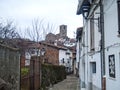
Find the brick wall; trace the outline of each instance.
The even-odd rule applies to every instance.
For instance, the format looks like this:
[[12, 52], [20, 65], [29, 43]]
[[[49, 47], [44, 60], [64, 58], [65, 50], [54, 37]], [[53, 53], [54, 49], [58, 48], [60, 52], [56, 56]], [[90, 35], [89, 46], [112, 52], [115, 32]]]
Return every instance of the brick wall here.
[[41, 48], [45, 48], [45, 52], [46, 50], [44, 57], [43, 57], [45, 61], [46, 59], [45, 63], [47, 60], [47, 63], [55, 65], [59, 65], [59, 50], [56, 46], [47, 44], [41, 44]]
[[47, 56], [48, 62], [54, 65], [59, 65], [59, 50], [57, 48], [51, 47], [47, 47], [46, 54], [45, 55]]

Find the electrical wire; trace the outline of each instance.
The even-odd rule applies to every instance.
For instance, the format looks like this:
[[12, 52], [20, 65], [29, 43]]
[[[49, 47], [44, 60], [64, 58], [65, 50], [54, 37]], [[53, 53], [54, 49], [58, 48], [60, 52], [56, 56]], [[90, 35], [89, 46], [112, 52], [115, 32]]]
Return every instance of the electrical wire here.
[[108, 46], [107, 45], [105, 49], [107, 49], [107, 50], [111, 48], [118, 47], [120, 46], [120, 43], [115, 43], [113, 44]]

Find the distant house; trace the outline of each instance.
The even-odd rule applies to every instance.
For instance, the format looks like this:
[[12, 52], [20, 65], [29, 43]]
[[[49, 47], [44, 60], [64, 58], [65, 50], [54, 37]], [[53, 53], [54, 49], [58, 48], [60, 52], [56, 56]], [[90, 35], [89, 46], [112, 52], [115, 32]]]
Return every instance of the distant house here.
[[[40, 42], [41, 48], [44, 48], [45, 50], [45, 57], [44, 55], [45, 59], [44, 57], [46, 63], [52, 64], [55, 65], [59, 65], [59, 50], [67, 51], [66, 50], [66, 48], [58, 46], [48, 43], [44, 42]], [[63, 55], [63, 57], [64, 57], [64, 56]]]
[[73, 55], [71, 50], [69, 49], [65, 49], [67, 50], [60, 49], [59, 52], [59, 65], [62, 65], [66, 67], [67, 72], [69, 72], [73, 71], [73, 66], [72, 63], [73, 65], [73, 60], [72, 55]]
[[45, 50], [44, 62], [49, 64], [58, 65], [62, 65], [66, 67], [66, 70], [70, 72], [71, 70], [72, 72], [72, 60], [73, 62], [72, 57], [72, 53], [68, 48], [60, 46], [58, 46], [44, 42], [40, 42], [41, 48], [44, 48]]
[[43, 55], [42, 58], [42, 63], [44, 63], [56, 65], [63, 65], [68, 69], [70, 70], [68, 71], [72, 71], [73, 69], [72, 62], [73, 64], [73, 53], [71, 49], [63, 46], [60, 46], [46, 42], [47, 41], [42, 41], [39, 43], [34, 42], [30, 41], [22, 40], [24, 41], [19, 42], [19, 46], [21, 47], [21, 67], [28, 66], [30, 65], [30, 61], [32, 56], [41, 56], [41, 50], [44, 49], [45, 51], [44, 57]]
[[[75, 69], [73, 62], [75, 62], [76, 58], [74, 57], [76, 57], [75, 53], [76, 55], [75, 50], [75, 44], [76, 46], [75, 42], [76, 43], [75, 39], [68, 38], [67, 33], [67, 25], [60, 25], [59, 28], [59, 33], [58, 34], [48, 33], [46, 36], [46, 38], [44, 42], [48, 43], [46, 44], [51, 44], [52, 47], [53, 45], [55, 49], [56, 46], [59, 51], [59, 56], [58, 54], [59, 58], [59, 65], [63, 65], [66, 66], [67, 69], [68, 65], [70, 69], [71, 67], [70, 71], [76, 70]], [[64, 49], [65, 47], [66, 49], [67, 50]], [[74, 70], [73, 68], [74, 66]]]

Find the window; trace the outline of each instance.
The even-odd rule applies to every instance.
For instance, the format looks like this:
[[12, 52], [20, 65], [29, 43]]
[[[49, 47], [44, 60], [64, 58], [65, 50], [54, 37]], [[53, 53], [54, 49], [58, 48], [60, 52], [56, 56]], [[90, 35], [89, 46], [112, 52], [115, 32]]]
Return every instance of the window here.
[[35, 54], [35, 49], [31, 49], [31, 54]]
[[109, 76], [113, 78], [115, 78], [115, 55], [109, 55]]
[[31, 65], [30, 64], [30, 59], [26, 59], [25, 62], [25, 66]]
[[117, 5], [118, 3], [118, 33], [120, 36], [120, 0], [118, 0]]
[[62, 63], [65, 63], [64, 58], [62, 59]]
[[66, 52], [66, 55], [70, 55], [70, 53], [68, 52]]
[[92, 62], [92, 73], [96, 73], [96, 62]]
[[[90, 50], [93, 51], [94, 51], [94, 20], [92, 19], [90, 19]], [[91, 17], [94, 18], [94, 15]]]

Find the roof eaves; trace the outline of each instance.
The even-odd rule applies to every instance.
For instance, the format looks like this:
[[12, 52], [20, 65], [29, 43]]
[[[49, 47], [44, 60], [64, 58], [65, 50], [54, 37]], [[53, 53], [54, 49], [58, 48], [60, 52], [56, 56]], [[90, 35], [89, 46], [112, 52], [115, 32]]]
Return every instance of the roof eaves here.
[[42, 44], [52, 47], [59, 49], [68, 50], [64, 47], [60, 46], [58, 46], [51, 44], [43, 42], [39, 42]]
[[77, 15], [81, 14], [82, 11], [81, 10], [82, 5], [84, 1], [85, 0], [79, 0], [77, 10]]
[[89, 0], [80, 0], [78, 4], [77, 12], [77, 16], [78, 15], [82, 14], [87, 11], [88, 13], [90, 6]]

